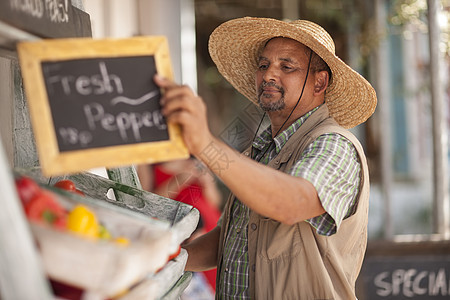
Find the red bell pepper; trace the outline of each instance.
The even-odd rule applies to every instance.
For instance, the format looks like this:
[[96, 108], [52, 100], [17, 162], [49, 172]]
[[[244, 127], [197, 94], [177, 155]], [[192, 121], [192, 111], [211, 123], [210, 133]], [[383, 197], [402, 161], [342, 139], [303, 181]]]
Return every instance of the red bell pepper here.
[[43, 190], [27, 203], [25, 205], [25, 212], [29, 220], [41, 223], [48, 224], [55, 228], [60, 229], [65, 229], [67, 221], [67, 213], [63, 207], [59, 205], [51, 193]]
[[27, 203], [38, 194], [42, 191], [41, 190], [39, 186], [35, 181], [30, 178], [25, 176], [21, 176], [21, 177], [15, 179], [15, 183], [18, 194], [21, 201], [24, 206]]

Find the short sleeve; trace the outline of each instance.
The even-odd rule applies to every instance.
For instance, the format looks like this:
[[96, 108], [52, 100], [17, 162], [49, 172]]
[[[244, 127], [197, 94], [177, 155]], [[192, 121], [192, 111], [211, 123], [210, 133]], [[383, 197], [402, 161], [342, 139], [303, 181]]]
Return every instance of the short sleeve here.
[[347, 139], [341, 135], [336, 133], [325, 134], [320, 136], [305, 149], [299, 161], [295, 163], [290, 173], [294, 176], [301, 177], [311, 182], [315, 187], [322, 205], [326, 212], [319, 216], [307, 220], [317, 231], [320, 235], [332, 235], [336, 233], [342, 221], [353, 213], [356, 200], [359, 189], [361, 166], [357, 152], [353, 144]]

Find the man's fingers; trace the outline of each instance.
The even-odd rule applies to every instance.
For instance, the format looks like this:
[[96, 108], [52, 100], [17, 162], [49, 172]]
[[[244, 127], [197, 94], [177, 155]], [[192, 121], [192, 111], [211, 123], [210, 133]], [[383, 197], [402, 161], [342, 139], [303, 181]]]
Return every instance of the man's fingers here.
[[180, 98], [191, 97], [195, 96], [191, 89], [185, 85], [179, 85], [172, 81], [161, 76], [156, 74], [154, 77], [154, 80], [157, 85], [164, 90], [164, 92], [160, 100], [161, 105], [165, 105], [169, 102], [173, 101], [175, 99]]
[[171, 123], [182, 124], [182, 125], [188, 123], [191, 119], [191, 115], [188, 113], [184, 111], [180, 110], [172, 112], [170, 115], [167, 116], [167, 121]]
[[185, 97], [194, 97], [194, 95], [192, 91], [188, 86], [182, 85], [178, 85], [176, 86], [171, 88], [167, 88], [163, 96], [165, 98], [167, 98], [163, 100], [170, 99], [175, 99]]
[[177, 98], [175, 99], [171, 99], [171, 101], [165, 101], [164, 105], [162, 107], [162, 114], [166, 117], [167, 117], [171, 114], [176, 111], [185, 109], [185, 105], [181, 98]]
[[162, 88], [171, 88], [176, 86], [178, 85], [174, 82], [166, 78], [161, 76], [162, 75], [155, 74], [153, 78], [153, 79], [158, 86]]
[[165, 94], [169, 97], [176, 97], [178, 93], [179, 94], [184, 93], [189, 93], [193, 95], [195, 94], [192, 91], [188, 86], [184, 85], [180, 85], [171, 80], [156, 74], [153, 79], [157, 85], [165, 90]]
[[179, 85], [170, 80], [163, 78], [157, 75], [153, 77], [155, 82], [164, 92], [160, 100], [162, 113], [169, 123], [176, 123], [181, 125], [183, 138], [188, 148], [194, 155], [203, 148], [206, 142], [210, 140], [206, 116], [206, 108], [202, 99], [198, 96], [186, 85]]
[[167, 116], [176, 111], [181, 110], [192, 113], [195, 113], [196, 109], [199, 105], [197, 104], [198, 100], [197, 98], [192, 98], [182, 94], [181, 94], [176, 97], [173, 97], [168, 100], [170, 101], [164, 101], [164, 105], [162, 107], [162, 112], [164, 116]]

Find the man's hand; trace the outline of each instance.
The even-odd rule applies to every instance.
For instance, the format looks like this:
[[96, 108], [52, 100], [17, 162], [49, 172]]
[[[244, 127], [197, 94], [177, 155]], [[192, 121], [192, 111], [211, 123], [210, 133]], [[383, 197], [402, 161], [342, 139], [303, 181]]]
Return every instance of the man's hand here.
[[217, 226], [207, 233], [202, 235], [195, 239], [187, 243], [182, 245], [182, 248], [186, 249], [188, 253], [188, 259], [185, 267], [185, 271], [191, 271], [198, 272], [212, 269], [217, 266], [217, 259], [219, 243], [220, 235], [220, 228], [221, 227]]
[[213, 139], [208, 127], [206, 111], [206, 106], [202, 98], [198, 96], [187, 86], [183, 85], [179, 85], [165, 78], [155, 75], [154, 80], [156, 84], [162, 88], [164, 92], [161, 99], [162, 113], [169, 122], [180, 124], [182, 131], [182, 135], [187, 147], [191, 154], [196, 155], [200, 154]]

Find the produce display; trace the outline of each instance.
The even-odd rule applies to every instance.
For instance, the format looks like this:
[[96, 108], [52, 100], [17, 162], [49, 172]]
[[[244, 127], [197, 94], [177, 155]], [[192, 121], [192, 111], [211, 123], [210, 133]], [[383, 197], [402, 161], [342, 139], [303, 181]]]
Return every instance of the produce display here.
[[[42, 224], [48, 225], [55, 229], [67, 231], [88, 239], [95, 240], [99, 239], [104, 240], [110, 240], [116, 242], [117, 244], [125, 246], [129, 244], [129, 240], [124, 236], [113, 237], [106, 227], [99, 223], [95, 214], [91, 209], [82, 204], [78, 204], [68, 211], [58, 203], [53, 193], [40, 187], [35, 181], [25, 175], [15, 179], [16, 187], [26, 215], [30, 221]], [[70, 180], [62, 180], [55, 183], [54, 186], [76, 194], [84, 195], [84, 193], [76, 188], [75, 184]]]
[[[51, 180], [19, 173], [15, 175], [15, 183], [20, 201], [39, 250], [44, 268], [50, 281], [52, 290], [55, 296], [70, 300], [79, 300], [92, 295], [98, 296], [102, 299], [158, 299], [179, 280], [189, 278], [182, 275], [188, 254], [179, 246], [178, 236], [173, 234], [174, 228], [178, 231], [185, 228], [184, 219], [180, 219], [183, 228], [174, 227], [169, 227], [158, 217], [147, 215], [148, 220], [134, 217], [122, 208], [114, 206], [110, 207], [100, 200], [100, 195], [91, 195], [94, 188], [98, 191], [103, 188], [108, 189], [107, 185], [95, 183], [95, 187], [73, 178], [55, 178]], [[172, 209], [180, 210], [179, 205], [174, 205]], [[180, 214], [191, 212], [187, 209]], [[193, 211], [193, 218], [198, 214]], [[157, 201], [167, 201], [162, 198]]]
[[56, 229], [65, 229], [67, 220], [67, 212], [62, 206], [58, 204], [51, 192], [41, 189], [37, 183], [30, 178], [26, 177], [20, 177], [15, 180], [16, 187], [26, 215], [29, 220], [35, 222], [49, 225]]

